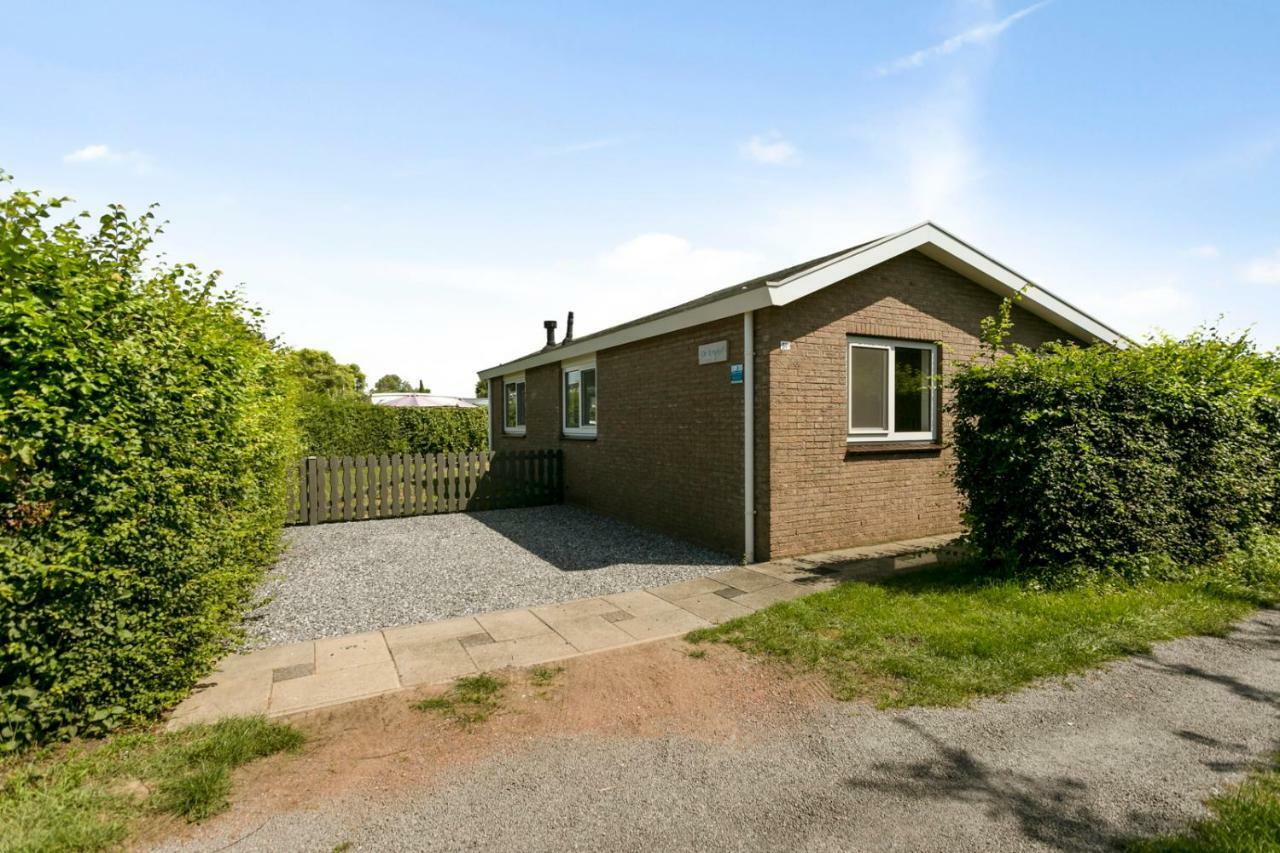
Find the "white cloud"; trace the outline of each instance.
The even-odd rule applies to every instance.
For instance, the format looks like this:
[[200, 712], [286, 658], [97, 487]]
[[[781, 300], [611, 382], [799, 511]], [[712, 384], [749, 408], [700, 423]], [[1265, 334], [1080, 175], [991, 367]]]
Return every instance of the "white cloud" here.
[[150, 162], [142, 153], [137, 151], [121, 152], [113, 149], [109, 146], [104, 144], [91, 144], [63, 156], [63, 161], [68, 164], [87, 163], [104, 163], [123, 164], [131, 167], [136, 174], [144, 174], [150, 170]]
[[1041, 0], [998, 21], [983, 24], [973, 27], [932, 46], [919, 50], [876, 67], [872, 72], [873, 76], [883, 77], [918, 68], [935, 58], [953, 53], [966, 46], [991, 42], [997, 38], [1016, 22], [1045, 6], [1050, 0]]
[[538, 152], [540, 156], [549, 157], [561, 156], [615, 147], [623, 143], [624, 139], [611, 137], [589, 140], [546, 149]]
[[1220, 252], [1217, 246], [1210, 244], [1204, 244], [1188, 248], [1185, 252], [1187, 256], [1200, 259], [1213, 259], [1219, 257]]
[[1251, 284], [1280, 285], [1280, 250], [1277, 250], [1272, 256], [1253, 259], [1240, 270], [1240, 275], [1243, 280]]
[[728, 285], [762, 271], [756, 268], [760, 260], [756, 253], [744, 251], [694, 247], [687, 239], [665, 233], [649, 233], [640, 235], [613, 248], [599, 257], [598, 264], [601, 270], [625, 280], [638, 279], [672, 282], [682, 289], [686, 286], [705, 286], [709, 288]]
[[757, 163], [775, 165], [793, 161], [797, 156], [798, 152], [796, 148], [784, 139], [776, 131], [768, 134], [754, 136], [740, 146], [740, 153], [744, 158]]
[[63, 157], [64, 162], [71, 163], [118, 159], [119, 155], [115, 154], [106, 144], [91, 144], [70, 153]]

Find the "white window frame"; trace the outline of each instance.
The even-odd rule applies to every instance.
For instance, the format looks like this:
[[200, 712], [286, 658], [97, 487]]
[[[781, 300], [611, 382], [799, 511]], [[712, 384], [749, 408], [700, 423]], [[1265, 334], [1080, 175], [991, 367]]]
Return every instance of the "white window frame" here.
[[[900, 442], [921, 442], [937, 440], [939, 427], [937, 390], [939, 349], [936, 343], [895, 339], [855, 336], [849, 335], [847, 339], [845, 383], [847, 443]], [[896, 360], [894, 356], [897, 349], [923, 350], [930, 354], [930, 380], [929, 407], [931, 430], [927, 431], [898, 432], [894, 431], [895, 417], [895, 380]], [[886, 392], [887, 408], [886, 429], [862, 427], [856, 429], [852, 425], [852, 396], [850, 392], [852, 381], [852, 351], [855, 347], [885, 350], [887, 354], [887, 385]]]
[[595, 371], [595, 395], [597, 403], [597, 420], [598, 422], [599, 374], [594, 356], [589, 358], [562, 362], [560, 374], [561, 408], [561, 424], [562, 434], [567, 437], [582, 438], [593, 438], [597, 436], [597, 429], [598, 423], [584, 426], [573, 427], [567, 426], [568, 402], [568, 386], [567, 379], [570, 372], [589, 370]]
[[[528, 408], [527, 385], [525, 379], [525, 373], [521, 373], [503, 376], [502, 389], [502, 405], [501, 409], [503, 433], [507, 435], [522, 436], [526, 434]], [[508, 397], [508, 388], [515, 385], [525, 385], [525, 416], [526, 422], [513, 427], [508, 425], [507, 417]]]

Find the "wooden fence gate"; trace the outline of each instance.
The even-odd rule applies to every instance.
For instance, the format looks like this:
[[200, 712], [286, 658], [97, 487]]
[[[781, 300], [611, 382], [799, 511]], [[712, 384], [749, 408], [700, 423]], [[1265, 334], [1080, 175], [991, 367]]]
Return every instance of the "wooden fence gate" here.
[[562, 502], [564, 489], [563, 454], [560, 450], [419, 454], [394, 454], [336, 457], [309, 457], [300, 461], [287, 481], [287, 524], [295, 525], [539, 505]]

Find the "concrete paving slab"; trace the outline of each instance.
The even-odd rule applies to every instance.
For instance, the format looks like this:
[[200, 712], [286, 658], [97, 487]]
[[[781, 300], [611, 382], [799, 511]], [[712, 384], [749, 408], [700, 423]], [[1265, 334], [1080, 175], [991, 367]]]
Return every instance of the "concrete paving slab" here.
[[475, 673], [479, 671], [458, 638], [420, 643], [399, 645], [392, 651], [402, 686], [436, 683]]
[[811, 594], [817, 590], [799, 586], [789, 583], [785, 583], [765, 588], [751, 593], [746, 593], [733, 599], [734, 603], [755, 610], [761, 609], [780, 602], [790, 600]]
[[291, 713], [367, 697], [399, 689], [401, 685], [395, 666], [389, 657], [383, 662], [352, 666], [321, 672], [311, 676], [280, 682], [273, 685], [267, 711], [271, 715]]
[[680, 607], [701, 618], [716, 625], [734, 618], [750, 614], [752, 609], [744, 606], [735, 601], [724, 598], [714, 593], [706, 593], [678, 600]]
[[780, 579], [748, 568], [736, 568], [726, 571], [717, 573], [709, 576], [711, 579], [745, 592], [753, 592], [782, 582]]
[[230, 655], [219, 662], [216, 672], [230, 676], [242, 675], [257, 671], [270, 671], [278, 668], [304, 664], [313, 664], [315, 660], [315, 646], [313, 641], [268, 648], [247, 653]]
[[491, 635], [495, 641], [506, 641], [551, 633], [551, 628], [526, 609], [520, 609], [479, 615], [475, 617], [480, 626]]
[[578, 655], [579, 651], [557, 634], [549, 631], [545, 634], [472, 647], [466, 650], [480, 671], [488, 671], [510, 666], [528, 666]]
[[697, 629], [711, 626], [711, 622], [685, 610], [676, 608], [671, 611], [640, 616], [628, 621], [617, 623], [618, 627], [637, 641], [654, 640], [684, 634]]
[[788, 560], [753, 565], [750, 570], [774, 577], [781, 581], [792, 582], [809, 578], [818, 577], [815, 573], [801, 565]]
[[635, 616], [646, 616], [672, 612], [679, 609], [676, 605], [645, 590], [639, 590], [606, 596], [605, 600], [622, 610]]
[[603, 598], [588, 598], [565, 603], [529, 608], [537, 617], [555, 628], [559, 622], [574, 620], [595, 616], [600, 616], [619, 609]]
[[182, 702], [174, 712], [166, 726], [171, 730], [198, 723], [215, 721], [227, 717], [263, 714], [267, 711], [269, 698], [273, 685], [273, 671], [269, 669], [257, 669], [234, 676], [211, 677], [200, 683], [208, 686], [195, 691]]
[[384, 629], [382, 633], [393, 655], [398, 646], [403, 646], [445, 641], [479, 633], [483, 633], [483, 629], [473, 617], [464, 617], [437, 622]]
[[391, 662], [391, 655], [381, 631], [342, 637], [327, 638], [316, 641], [315, 669], [317, 674], [350, 668]]
[[597, 650], [633, 642], [633, 637], [602, 616], [597, 615], [573, 620], [566, 620], [555, 623], [555, 631], [578, 650], [584, 652]]
[[651, 588], [647, 591], [656, 596], [673, 603], [683, 598], [717, 591], [727, 585], [706, 577], [702, 577], [674, 584]]

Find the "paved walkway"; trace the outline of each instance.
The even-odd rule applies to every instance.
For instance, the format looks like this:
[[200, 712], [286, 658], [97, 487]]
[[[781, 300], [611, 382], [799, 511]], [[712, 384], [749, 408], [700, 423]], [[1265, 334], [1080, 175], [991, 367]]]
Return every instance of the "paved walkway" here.
[[955, 557], [957, 550], [947, 547], [954, 537], [944, 535], [792, 558], [728, 570], [669, 585], [543, 606], [503, 611], [269, 648], [230, 656], [176, 709], [168, 725], [175, 727], [237, 715], [264, 714], [283, 716], [506, 667], [543, 664], [593, 652], [681, 635], [850, 580], [880, 577]]

